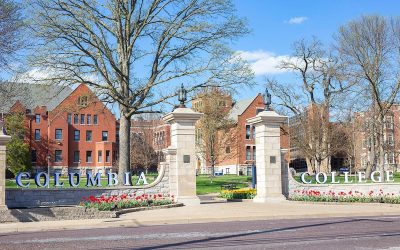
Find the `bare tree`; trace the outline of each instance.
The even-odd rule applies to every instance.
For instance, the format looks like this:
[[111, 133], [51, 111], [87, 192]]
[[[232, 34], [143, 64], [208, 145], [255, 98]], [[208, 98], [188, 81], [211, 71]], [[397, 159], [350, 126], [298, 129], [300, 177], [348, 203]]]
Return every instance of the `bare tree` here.
[[152, 120], [145, 120], [141, 121], [138, 121], [138, 125], [137, 128], [131, 137], [131, 169], [133, 170], [140, 169], [144, 169], [147, 175], [149, 169], [153, 168], [158, 166], [159, 160], [159, 156], [155, 150], [153, 146], [155, 129], [154, 129], [156, 121]]
[[9, 64], [11, 60], [16, 59], [14, 57], [18, 50], [20, 50], [23, 44], [23, 36], [21, 32], [23, 27], [23, 22], [21, 12], [21, 7], [15, 1], [9, 0], [0, 0], [0, 68], [4, 69], [5, 67], [9, 68]]
[[[22, 32], [24, 27], [21, 12], [21, 6], [14, 1], [8, 0], [0, 0], [0, 70], [2, 73], [11, 69], [9, 63], [16, 60], [16, 53], [23, 47], [23, 37]], [[15, 81], [5, 81], [4, 79], [0, 79], [0, 113], [8, 112], [9, 105], [7, 105], [9, 102], [18, 96], [22, 96], [24, 92], [23, 86], [15, 83]]]
[[[196, 126], [197, 137], [196, 144], [198, 155], [205, 161], [207, 165], [211, 166], [211, 177], [214, 176], [215, 170], [215, 165], [226, 160], [226, 157], [232, 157], [231, 147], [232, 148], [237, 145], [237, 137], [238, 133], [234, 127], [235, 123], [229, 119], [229, 112], [231, 108], [230, 103], [230, 95], [218, 88], [206, 88], [196, 95], [195, 110], [203, 113], [203, 115], [197, 123]], [[229, 147], [229, 152], [225, 152], [227, 147]]]
[[314, 39], [310, 42], [303, 40], [294, 43], [292, 57], [281, 62], [280, 68], [293, 72], [299, 76], [301, 82], [290, 85], [278, 82], [272, 79], [267, 79], [267, 85], [280, 100], [278, 104], [288, 110], [291, 115], [295, 117], [296, 122], [302, 131], [298, 131], [299, 136], [292, 136], [293, 142], [293, 146], [298, 148], [303, 156], [306, 160], [309, 171], [330, 171], [330, 158], [335, 152], [333, 142], [335, 138], [331, 130], [330, 119], [330, 109], [334, 104], [336, 95], [340, 94], [350, 86], [348, 84], [344, 85], [340, 73], [341, 65], [335, 56], [324, 48], [320, 41]]
[[247, 33], [246, 23], [235, 15], [235, 10], [231, 0], [106, 0], [100, 1], [78, 0], [31, 0], [35, 21], [34, 30], [42, 45], [31, 64], [51, 72], [45, 79], [60, 83], [85, 83], [98, 90], [105, 100], [119, 105], [120, 117], [119, 172], [129, 172], [130, 160], [130, 119], [133, 114], [155, 112], [151, 107], [158, 106], [176, 95], [177, 82], [185, 82], [189, 91], [209, 85], [234, 87], [238, 84], [250, 83], [253, 75], [246, 64], [225, 46], [229, 41]]
[[346, 66], [346, 77], [357, 83], [357, 95], [353, 96], [365, 104], [360, 111], [367, 112], [367, 116], [365, 130], [367, 139], [371, 142], [369, 147], [370, 151], [367, 163], [367, 177], [374, 168], [379, 167], [382, 171], [385, 161], [385, 142], [384, 138], [385, 130], [385, 116], [389, 114], [391, 106], [397, 101], [400, 87], [400, 18], [386, 18], [379, 16], [364, 16], [341, 27], [336, 37], [338, 50], [342, 59]]

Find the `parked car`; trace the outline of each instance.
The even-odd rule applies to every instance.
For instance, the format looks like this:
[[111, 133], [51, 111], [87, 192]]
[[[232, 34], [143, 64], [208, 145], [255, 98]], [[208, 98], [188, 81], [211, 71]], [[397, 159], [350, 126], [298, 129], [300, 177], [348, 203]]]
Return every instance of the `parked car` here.
[[344, 172], [349, 172], [349, 168], [347, 167], [341, 167], [340, 169], [339, 167], [339, 172], [340, 174], [344, 174]]

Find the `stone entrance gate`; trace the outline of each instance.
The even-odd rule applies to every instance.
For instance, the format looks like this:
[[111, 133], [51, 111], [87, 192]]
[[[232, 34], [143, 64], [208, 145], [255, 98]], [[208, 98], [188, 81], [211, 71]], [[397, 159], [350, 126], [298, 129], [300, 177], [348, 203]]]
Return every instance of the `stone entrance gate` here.
[[195, 146], [195, 122], [201, 117], [201, 113], [194, 112], [191, 108], [181, 107], [164, 116], [163, 120], [171, 124], [171, 146], [164, 150], [166, 157], [166, 161], [160, 164], [159, 174], [156, 180], [147, 185], [141, 186], [114, 187], [94, 188], [30, 188], [6, 189], [5, 185], [6, 153], [6, 145], [10, 138], [1, 131], [0, 134], [0, 209], [20, 207], [55, 206], [70, 205], [76, 205], [80, 203], [83, 197], [96, 196], [106, 195], [105, 196], [133, 193], [140, 194], [145, 193], [149, 194], [160, 193], [165, 193], [174, 195], [177, 202], [183, 203], [186, 205], [193, 205], [200, 204], [200, 200], [196, 195]]

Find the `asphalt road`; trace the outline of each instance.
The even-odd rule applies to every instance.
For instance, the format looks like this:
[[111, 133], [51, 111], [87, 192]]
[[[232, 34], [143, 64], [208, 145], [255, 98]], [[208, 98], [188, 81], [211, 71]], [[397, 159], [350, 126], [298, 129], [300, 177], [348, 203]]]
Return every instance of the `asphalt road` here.
[[0, 249], [137, 249], [272, 249], [374, 249], [400, 249], [400, 217], [361, 217], [357, 218], [336, 218], [256, 221], [191, 224], [133, 227], [81, 230], [23, 233], [0, 234]]

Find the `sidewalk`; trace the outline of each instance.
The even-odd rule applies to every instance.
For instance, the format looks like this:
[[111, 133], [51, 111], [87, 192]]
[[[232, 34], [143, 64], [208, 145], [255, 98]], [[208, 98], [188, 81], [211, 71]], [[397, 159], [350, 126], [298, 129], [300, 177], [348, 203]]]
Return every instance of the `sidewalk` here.
[[217, 222], [234, 221], [264, 220], [307, 218], [340, 217], [381, 216], [400, 216], [400, 205], [388, 204], [368, 204], [304, 203], [300, 202], [286, 201], [286, 202], [274, 204], [261, 204], [249, 202], [223, 203], [214, 203], [202, 204], [198, 206], [173, 208], [167, 209], [144, 211], [121, 215], [121, 218], [111, 219], [75, 220], [57, 221], [30, 222], [26, 223], [12, 223], [0, 224], [0, 233], [23, 232], [62, 230], [119, 227], [133, 227], [151, 225], [179, 224]]

